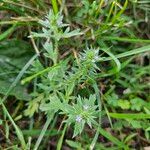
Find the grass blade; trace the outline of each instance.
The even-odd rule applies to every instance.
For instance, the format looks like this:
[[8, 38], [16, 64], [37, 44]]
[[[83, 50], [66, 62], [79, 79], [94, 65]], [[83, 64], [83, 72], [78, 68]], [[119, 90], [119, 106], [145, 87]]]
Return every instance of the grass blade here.
[[119, 72], [121, 69], [121, 64], [117, 57], [113, 54], [107, 49], [102, 49], [102, 51], [103, 51], [109, 55], [112, 61], [113, 59], [116, 64], [116, 69], [115, 67], [116, 72]]
[[0, 41], [1, 41], [8, 37], [15, 29], [17, 25], [18, 24], [13, 24], [13, 26], [11, 27], [3, 33], [0, 35]]
[[[145, 46], [135, 49], [129, 51], [119, 54], [115, 55], [116, 58], [121, 58], [134, 55], [145, 52], [150, 51], [150, 45], [146, 45], [148, 46]], [[99, 61], [107, 61], [112, 60], [112, 57], [102, 57], [102, 59], [101, 57]]]
[[131, 38], [125, 37], [117, 37], [109, 36], [106, 36], [102, 37], [104, 41], [107, 40], [105, 41], [110, 40], [114, 40], [124, 42], [137, 43], [137, 42], [144, 43], [150, 43], [150, 40], [140, 39]]
[[101, 135], [102, 135], [111, 141], [118, 146], [118, 147], [123, 148], [127, 150], [128, 148], [124, 143], [120, 141], [116, 138], [103, 129], [101, 128], [99, 128], [99, 131]]
[[55, 65], [51, 67], [49, 67], [41, 71], [40, 71], [37, 73], [22, 80], [21, 83], [21, 84], [25, 84], [26, 82], [30, 82], [30, 81], [38, 76], [39, 76], [50, 71], [54, 71], [53, 70], [60, 67], [59, 63], [58, 65]]
[[3, 103], [2, 101], [1, 104], [3, 108], [4, 114], [5, 112], [7, 116], [13, 125], [15, 129], [17, 136], [20, 141], [22, 148], [22, 149], [26, 149], [27, 145], [26, 147], [26, 143], [23, 135], [20, 129], [15, 123], [11, 116], [7, 110], [4, 104]]
[[113, 23], [111, 24], [114, 24], [116, 20], [120, 18], [120, 17], [126, 9], [128, 4], [128, 0], [126, 0], [123, 7], [122, 8], [117, 14], [113, 17], [111, 22]]
[[57, 0], [51, 0], [54, 12], [56, 15], [58, 12], [58, 7]]
[[90, 145], [90, 150], [93, 150], [96, 144], [99, 134], [99, 128], [98, 128], [94, 137], [91, 144]]
[[116, 113], [109, 113], [110, 117], [116, 118], [119, 119], [150, 119], [150, 114], [141, 114], [143, 113], [130, 114]]
[[61, 150], [62, 149], [62, 145], [65, 133], [67, 128], [67, 123], [64, 128], [60, 138], [57, 145], [57, 150]]
[[52, 115], [48, 117], [46, 122], [43, 128], [37, 141], [36, 142], [36, 143], [33, 150], [37, 150], [46, 132], [48, 128], [49, 124], [50, 124], [54, 114], [50, 114]]
[[6, 113], [6, 114], [13, 125], [16, 131], [16, 133], [18, 137], [19, 141], [20, 140], [22, 148], [25, 149], [26, 147], [26, 145], [24, 137], [21, 131], [14, 121], [13, 119], [7, 110], [7, 109], [3, 103], [3, 100], [4, 102], [7, 98], [7, 97], [13, 88], [13, 87], [17, 86], [16, 85], [19, 81], [23, 75], [25, 71], [26, 71], [33, 61], [37, 56], [38, 55], [34, 55], [23, 68], [18, 75], [13, 83], [12, 83], [3, 99], [2, 98], [1, 104], [3, 108], [4, 113]]
[[8, 98], [7, 97], [11, 91], [16, 85], [20, 80], [24, 74], [27, 69], [28, 69], [32, 62], [36, 59], [38, 55], [37, 54], [33, 56], [26, 64], [22, 69], [14, 81], [9, 88], [7, 92], [2, 100], [3, 101], [4, 101]]

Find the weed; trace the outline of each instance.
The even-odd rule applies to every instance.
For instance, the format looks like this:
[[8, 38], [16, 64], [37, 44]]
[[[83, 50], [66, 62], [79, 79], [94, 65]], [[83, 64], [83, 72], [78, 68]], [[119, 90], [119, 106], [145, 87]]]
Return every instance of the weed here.
[[[121, 0], [107, 1], [92, 1], [86, 0], [80, 1], [76, 0], [72, 2], [52, 0], [51, 2], [37, 0], [27, 1], [18, 1], [2, 0], [0, 7], [1, 10], [10, 11], [12, 20], [5, 20], [0, 21], [2, 34], [0, 36], [1, 45], [0, 48], [1, 55], [0, 56], [0, 92], [4, 97], [0, 99], [0, 104], [3, 110], [0, 114], [0, 125], [2, 128], [0, 131], [3, 135], [1, 149], [45, 149], [49, 145], [53, 148], [58, 150], [67, 148], [86, 149], [118, 149], [142, 148], [148, 146], [150, 136], [149, 121], [150, 117], [149, 92], [149, 61], [149, 55], [150, 43], [148, 30], [149, 6], [149, 2], [145, 0], [135, 1], [131, 0], [119, 1]], [[15, 134], [10, 124], [11, 123], [15, 130]], [[6, 19], [10, 15], [6, 12]], [[33, 56], [33, 50], [37, 53]], [[48, 13], [50, 5], [52, 7]], [[29, 38], [26, 37], [30, 34]]]

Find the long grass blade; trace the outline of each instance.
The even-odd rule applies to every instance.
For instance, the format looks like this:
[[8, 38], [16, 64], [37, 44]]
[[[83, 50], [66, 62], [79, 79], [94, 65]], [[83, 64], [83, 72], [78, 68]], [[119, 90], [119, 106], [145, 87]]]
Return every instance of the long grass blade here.
[[[146, 45], [148, 46], [145, 46], [135, 49], [129, 51], [119, 54], [115, 55], [116, 58], [122, 58], [134, 55], [138, 55], [137, 54], [146, 52], [150, 51], [150, 45]], [[101, 57], [99, 61], [107, 61], [112, 60], [112, 57]]]
[[17, 24], [13, 24], [13, 26], [11, 27], [3, 33], [0, 35], [0, 41], [1, 41], [7, 38], [16, 28]]
[[21, 79], [25, 72], [36, 58], [37, 58], [38, 55], [36, 53], [26, 64], [19, 73], [18, 75], [14, 81], [10, 86], [7, 92], [2, 100], [3, 101], [4, 101], [8, 98], [7, 97], [9, 94]]
[[58, 64], [59, 65], [55, 65], [51, 67], [49, 67], [41, 71], [40, 71], [37, 73], [22, 80], [21, 83], [24, 84], [27, 82], [31, 82], [30, 81], [38, 76], [39, 76], [50, 71], [52, 71], [57, 68], [61, 66]]
[[57, 145], [57, 150], [61, 150], [62, 148], [63, 141], [65, 133], [67, 128], [67, 124], [65, 124], [65, 125], [60, 138]]
[[48, 128], [48, 127], [50, 124], [52, 120], [54, 114], [50, 114], [52, 115], [48, 117], [46, 122], [43, 128], [37, 141], [36, 142], [36, 143], [33, 150], [37, 150], [40, 145], [41, 142]]
[[0, 102], [3, 108], [4, 113], [5, 113], [13, 125], [15, 129], [17, 136], [20, 141], [22, 148], [22, 149], [26, 149], [27, 147], [24, 137], [20, 129], [16, 124], [9, 113], [7, 109], [3, 103], [4, 102]]
[[104, 41], [107, 40], [105, 41], [110, 40], [114, 40], [124, 42], [137, 43], [137, 42], [144, 43], [150, 43], [150, 40], [142, 39], [131, 38], [125, 37], [117, 37], [109, 36], [106, 36], [102, 37]]
[[51, 0], [54, 12], [56, 15], [58, 12], [58, 7], [57, 0]]
[[113, 59], [116, 64], [116, 68], [115, 68], [117, 73], [118, 72], [121, 70], [121, 64], [117, 57], [112, 53], [108, 50], [110, 49], [102, 49], [102, 51], [103, 51], [109, 55], [112, 61]]
[[124, 143], [120, 141], [116, 138], [103, 129], [101, 128], [99, 128], [99, 131], [101, 135], [102, 135], [111, 141], [118, 146], [118, 147], [123, 148], [127, 150], [128, 150], [128, 148]]
[[119, 119], [150, 119], [150, 114], [146, 114], [138, 113], [133, 114], [129, 113], [131, 114], [116, 113], [109, 113], [110, 117], [116, 118]]

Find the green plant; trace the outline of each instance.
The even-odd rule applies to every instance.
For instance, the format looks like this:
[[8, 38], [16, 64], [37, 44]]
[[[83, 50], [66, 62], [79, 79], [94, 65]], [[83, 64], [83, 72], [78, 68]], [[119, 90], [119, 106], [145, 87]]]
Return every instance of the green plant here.
[[96, 118], [97, 118], [98, 111], [96, 110], [98, 106], [95, 105], [96, 97], [94, 95], [90, 95], [89, 99], [83, 99], [80, 97], [77, 98], [76, 103], [76, 104], [69, 105], [66, 101], [62, 102], [55, 96], [50, 99], [50, 103], [46, 104], [41, 104], [41, 110], [44, 111], [53, 111], [58, 112], [56, 111], [62, 110], [59, 113], [67, 116], [69, 118], [65, 121], [63, 121], [69, 125], [72, 124], [74, 124], [74, 132], [73, 137], [77, 136], [79, 133], [80, 135], [83, 130], [86, 122], [92, 129], [92, 124], [96, 124], [97, 123], [93, 120]]
[[[98, 103], [99, 106], [96, 106], [96, 100], [93, 96], [89, 95], [90, 96], [89, 100], [80, 97], [72, 96], [75, 91], [76, 95], [80, 90], [78, 90], [78, 85], [83, 85], [84, 92], [87, 92], [85, 87], [92, 88], [95, 92], [98, 101], [99, 97], [99, 91], [97, 91], [96, 76], [100, 69], [98, 66], [98, 62], [104, 59], [99, 57], [100, 49], [86, 48], [79, 56], [71, 67], [66, 67], [69, 61], [68, 59], [64, 60], [58, 61], [59, 53], [59, 43], [60, 39], [69, 38], [73, 36], [84, 34], [79, 32], [79, 30], [75, 30], [70, 32], [68, 26], [64, 32], [61, 29], [69, 25], [61, 23], [63, 18], [59, 13], [55, 15], [51, 10], [49, 14], [46, 18], [46, 20], [40, 22], [43, 26], [43, 33], [33, 33], [31, 37], [41, 37], [47, 39], [43, 46], [46, 52], [44, 54], [48, 59], [52, 60], [53, 65], [52, 66], [37, 72], [29, 77], [22, 80], [22, 84], [28, 82], [37, 77], [41, 77], [41, 83], [37, 83], [38, 87], [37, 88], [42, 92], [44, 92], [44, 97], [45, 103], [42, 99], [40, 109], [46, 112], [49, 117], [51, 113], [50, 118], [54, 116], [54, 111], [57, 115], [57, 112], [66, 116], [69, 118], [64, 122], [68, 124], [74, 123], [74, 132], [73, 137], [81, 133], [86, 122], [91, 128], [92, 124], [97, 125], [96, 121], [94, 121], [94, 118], [97, 118], [99, 114], [99, 122], [101, 119], [101, 105], [99, 100]], [[130, 109], [130, 103], [125, 100], [118, 100], [117, 105], [123, 109]], [[103, 50], [105, 52], [109, 54], [111, 59], [113, 59], [117, 66], [118, 72], [120, 69], [120, 63], [114, 55], [110, 52]], [[91, 108], [87, 111], [84, 107], [88, 107], [89, 104]], [[77, 100], [76, 104], [71, 104], [76, 98]], [[31, 107], [33, 110], [31, 111], [37, 111], [38, 104], [35, 110]], [[42, 137], [45, 131], [46, 133], [46, 127], [42, 133]], [[96, 114], [95, 114], [99, 108], [99, 113]], [[65, 126], [64, 131], [67, 130]], [[33, 104], [37, 104], [34, 102], [33, 100]], [[40, 140], [37, 144], [39, 145]], [[101, 133], [103, 134], [103, 130]], [[28, 114], [31, 115], [31, 113]]]
[[[58, 52], [59, 46], [59, 39], [66, 38], [77, 35], [82, 35], [77, 30], [69, 32], [69, 27], [64, 32], [60, 29], [68, 25], [62, 23], [62, 16], [59, 14], [55, 15], [51, 10], [48, 16], [47, 16], [45, 21], [39, 21], [43, 26], [43, 33], [33, 33], [32, 37], [42, 37], [46, 38], [46, 43], [44, 44], [44, 48], [47, 53], [45, 55], [46, 57], [52, 59], [53, 65], [43, 70], [39, 71], [31, 76], [24, 79], [21, 83], [25, 83], [35, 78], [40, 76], [41, 82], [37, 84], [38, 86], [36, 91], [44, 92], [44, 96], [42, 99], [46, 101], [37, 101], [39, 98], [34, 99], [38, 102], [32, 101], [34, 102], [30, 103], [28, 109], [26, 110], [26, 114], [33, 115], [34, 112], [38, 110], [38, 104], [36, 103], [41, 103], [40, 108], [47, 113], [48, 117], [51, 120], [55, 113], [59, 112], [61, 109], [60, 113], [69, 117], [65, 122], [68, 124], [74, 123], [74, 132], [73, 137], [81, 133], [86, 122], [91, 128], [93, 124], [97, 126], [97, 122], [93, 119], [98, 117], [97, 115], [99, 114], [99, 120], [101, 116], [101, 112], [100, 101], [98, 102], [99, 106], [96, 105], [96, 97], [98, 101], [99, 100], [99, 96], [96, 85], [96, 80], [95, 76], [97, 71], [99, 71], [97, 64], [96, 64], [99, 58], [99, 50], [97, 49], [89, 48], [85, 49], [83, 53], [80, 54], [79, 59], [77, 59], [77, 64], [75, 61], [71, 68], [66, 66], [69, 60], [68, 59], [58, 62], [59, 50]], [[77, 89], [78, 84], [85, 84], [85, 86], [91, 87], [96, 92], [96, 96], [89, 95], [89, 99], [80, 97], [72, 96], [73, 92], [78, 92], [78, 87]], [[35, 147], [37, 149], [41, 140], [41, 138], [49, 125], [46, 122], [46, 128], [42, 131], [40, 136]], [[76, 104], [72, 104], [73, 99], [77, 99]], [[98, 110], [99, 108], [99, 113], [96, 113]], [[57, 23], [59, 19], [59, 24]], [[31, 70], [36, 70], [35, 68]]]
[[[39, 0], [25, 1], [18, 1], [2, 0], [0, 7], [4, 20], [0, 21], [2, 34], [0, 36], [1, 45], [0, 66], [0, 94], [4, 95], [0, 102], [3, 110], [0, 114], [0, 123], [2, 127], [0, 131], [6, 140], [0, 145], [0, 149], [7, 147], [11, 149], [44, 149], [48, 146], [53, 149], [64, 149], [69, 147], [77, 149], [126, 149], [144, 147], [148, 145], [149, 137], [149, 124], [150, 112], [149, 97], [147, 93], [149, 90], [149, 68], [148, 63], [150, 47], [148, 37], [148, 27], [149, 7], [147, 1], [118, 0], [110, 1], [92, 1], [88, 0], [78, 1], [62, 1], [58, 0], [46, 1]], [[32, 57], [33, 53], [32, 48], [37, 53]], [[49, 6], [53, 8], [48, 13]], [[146, 11], [141, 7], [146, 6]], [[23, 68], [24, 62], [27, 62]], [[12, 20], [8, 20], [11, 16]], [[26, 37], [30, 34], [29, 38]], [[44, 15], [45, 17], [41, 20]]]

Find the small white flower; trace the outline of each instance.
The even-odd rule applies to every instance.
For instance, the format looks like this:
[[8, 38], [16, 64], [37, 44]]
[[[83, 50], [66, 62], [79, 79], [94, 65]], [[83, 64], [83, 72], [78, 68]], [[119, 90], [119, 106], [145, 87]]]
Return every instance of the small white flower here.
[[98, 56], [95, 56], [95, 57], [96, 62], [99, 58]]
[[85, 55], [84, 57], [83, 55], [83, 59], [86, 59]]
[[84, 110], [86, 110], [90, 107], [87, 105], [85, 105], [83, 106]]
[[76, 117], [76, 122], [80, 122], [79, 123], [82, 121], [82, 117], [78, 115]]
[[56, 21], [58, 26], [61, 26], [63, 24], [62, 19], [63, 21], [63, 16], [61, 16], [56, 20], [58, 21]]
[[47, 19], [45, 19], [44, 23], [45, 21], [45, 24], [49, 25], [49, 20]]

